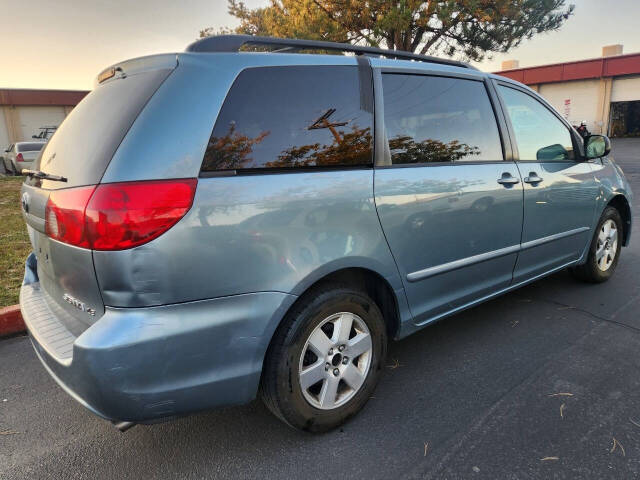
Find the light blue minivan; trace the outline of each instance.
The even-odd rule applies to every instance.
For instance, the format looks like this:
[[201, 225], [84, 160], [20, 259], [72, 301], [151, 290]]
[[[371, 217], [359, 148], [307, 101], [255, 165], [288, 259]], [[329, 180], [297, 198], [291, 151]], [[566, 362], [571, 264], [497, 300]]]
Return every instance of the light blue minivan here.
[[352, 45], [244, 36], [216, 36], [197, 41], [183, 53], [138, 58], [109, 67], [98, 76], [94, 90], [73, 110], [43, 150], [22, 188], [22, 207], [32, 245], [19, 301], [37, 355], [55, 380], [77, 401], [123, 430], [136, 423], [150, 423], [217, 406], [250, 402], [259, 392], [269, 409], [292, 427], [318, 432], [336, 427], [360, 410], [372, 393], [383, 367], [388, 339], [402, 338], [431, 323], [567, 267], [580, 279], [599, 283], [612, 276], [631, 231], [631, 191], [620, 168], [609, 158], [610, 140], [597, 134], [583, 140], [553, 108], [532, 90], [507, 78], [481, 72], [461, 62]]

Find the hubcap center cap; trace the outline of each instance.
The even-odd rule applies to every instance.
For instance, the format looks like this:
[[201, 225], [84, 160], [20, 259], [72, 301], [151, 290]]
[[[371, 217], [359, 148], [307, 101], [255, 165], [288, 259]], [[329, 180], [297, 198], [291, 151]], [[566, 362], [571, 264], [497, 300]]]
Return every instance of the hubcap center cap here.
[[340, 364], [342, 360], [342, 356], [340, 353], [336, 353], [333, 357], [331, 361], [331, 362], [334, 367], [339, 365]]

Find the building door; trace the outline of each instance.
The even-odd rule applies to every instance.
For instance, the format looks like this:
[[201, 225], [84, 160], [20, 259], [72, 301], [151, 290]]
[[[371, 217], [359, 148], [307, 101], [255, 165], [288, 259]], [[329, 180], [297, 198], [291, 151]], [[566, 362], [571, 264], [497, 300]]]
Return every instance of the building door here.
[[609, 134], [612, 137], [640, 136], [640, 101], [625, 101], [621, 102], [611, 102]]

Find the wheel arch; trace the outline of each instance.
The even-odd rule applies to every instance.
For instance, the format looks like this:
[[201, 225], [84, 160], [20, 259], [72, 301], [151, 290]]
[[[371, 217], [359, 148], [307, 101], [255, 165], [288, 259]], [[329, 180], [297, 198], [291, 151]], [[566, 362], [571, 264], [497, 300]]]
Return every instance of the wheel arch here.
[[382, 313], [387, 332], [388, 338], [397, 338], [401, 326], [399, 303], [395, 292], [387, 280], [375, 271], [359, 267], [352, 267], [335, 271], [323, 277], [306, 290], [309, 291], [317, 285], [324, 283], [333, 283], [350, 286], [356, 289], [362, 289], [376, 304]]
[[366, 293], [377, 305], [382, 313], [389, 338], [398, 338], [401, 329], [404, 298], [398, 298], [398, 294], [389, 280], [373, 269], [361, 266], [348, 266], [326, 272], [321, 276], [314, 276], [312, 280], [302, 281], [294, 291], [299, 298], [290, 306], [282, 317], [280, 324], [284, 320], [290, 311], [304, 298], [320, 285], [330, 283], [348, 286]]
[[608, 207], [612, 207], [617, 209], [621, 216], [623, 221], [623, 240], [622, 245], [627, 246], [629, 242], [631, 230], [631, 211], [629, 203], [625, 196], [622, 194], [616, 194], [610, 199], [605, 208]]

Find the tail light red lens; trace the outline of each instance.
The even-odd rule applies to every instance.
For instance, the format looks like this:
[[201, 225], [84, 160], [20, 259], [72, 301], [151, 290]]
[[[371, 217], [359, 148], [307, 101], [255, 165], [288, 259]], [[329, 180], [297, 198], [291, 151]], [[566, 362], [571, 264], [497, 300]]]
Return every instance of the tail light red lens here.
[[196, 179], [125, 183], [99, 185], [90, 200], [85, 213], [87, 227], [93, 250], [118, 250], [130, 248], [143, 244], [157, 237], [169, 229], [183, 217], [191, 207], [197, 183]]
[[19, 162], [24, 162], [24, 158], [22, 154], [23, 153], [18, 153], [16, 157], [16, 161]]
[[103, 184], [96, 186], [53, 191], [46, 206], [45, 229], [50, 238], [81, 247], [99, 250], [121, 250], [131, 248], [148, 242], [164, 233], [179, 221], [191, 208], [197, 184], [197, 179], [183, 179], [177, 180], [134, 182]]
[[45, 231], [48, 236], [59, 241], [80, 247], [91, 248], [90, 240], [87, 235], [85, 221], [85, 209], [88, 202], [96, 187], [94, 186], [84, 187], [53, 191], [50, 195], [45, 210]]

